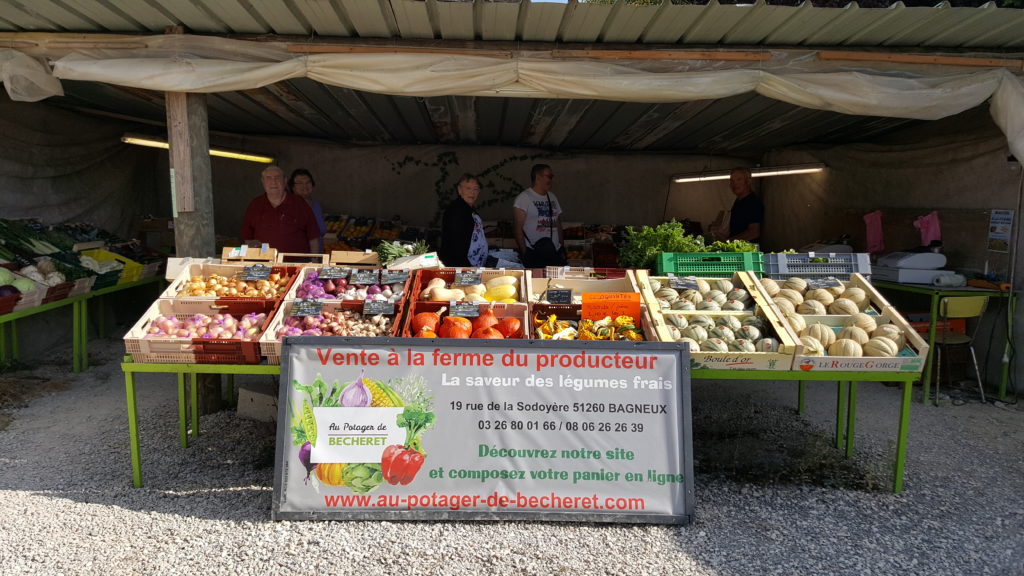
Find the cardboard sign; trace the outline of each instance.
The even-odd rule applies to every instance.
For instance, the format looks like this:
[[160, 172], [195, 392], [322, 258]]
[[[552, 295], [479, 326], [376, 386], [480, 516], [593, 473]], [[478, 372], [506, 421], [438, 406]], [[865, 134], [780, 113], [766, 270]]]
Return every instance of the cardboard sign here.
[[638, 322], [641, 316], [640, 299], [640, 293], [582, 293], [582, 318], [598, 321], [608, 316], [613, 318], [624, 315], [629, 316]]

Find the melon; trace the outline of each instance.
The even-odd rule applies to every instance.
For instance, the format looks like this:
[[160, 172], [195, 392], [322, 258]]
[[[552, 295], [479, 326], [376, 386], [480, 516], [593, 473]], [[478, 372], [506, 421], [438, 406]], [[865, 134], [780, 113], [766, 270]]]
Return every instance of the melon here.
[[740, 321], [740, 319], [735, 316], [723, 316], [717, 319], [716, 325], [724, 325], [730, 328], [735, 332], [741, 328], [742, 324]]
[[729, 348], [734, 351], [740, 352], [751, 353], [755, 352], [756, 350], [754, 343], [748, 340], [740, 338], [742, 339], [736, 339], [733, 341], [729, 342]]
[[703, 314], [696, 314], [698, 315], [689, 316], [689, 324], [694, 325], [701, 326], [705, 328], [712, 328], [715, 324], [714, 320], [710, 316]]
[[831, 286], [826, 288], [834, 297], [838, 297], [844, 294], [846, 287], [842, 280], [835, 280], [839, 284], [836, 286]]
[[843, 292], [843, 297], [849, 299], [855, 303], [859, 310], [863, 310], [867, 308], [870, 302], [866, 292], [862, 289], [858, 287], [849, 287]]
[[769, 337], [764, 337], [757, 341], [755, 345], [756, 351], [763, 352], [778, 352], [779, 344], [776, 339]]
[[765, 290], [769, 297], [775, 297], [778, 293], [780, 289], [779, 285], [774, 279], [768, 278], [761, 278], [760, 282], [762, 286]]
[[804, 279], [797, 277], [790, 277], [782, 283], [781, 289], [791, 289], [801, 294], [807, 291], [807, 283]]
[[812, 289], [807, 291], [804, 296], [806, 300], [812, 300], [817, 301], [827, 307], [834, 301], [835, 297], [833, 294], [826, 289]]
[[878, 336], [870, 339], [862, 346], [864, 355], [872, 357], [892, 357], [898, 355], [899, 348], [894, 341], [887, 337], [882, 336]]
[[726, 293], [716, 289], [711, 289], [704, 295], [706, 299], [712, 299], [720, 305], [727, 301], [727, 297]]
[[804, 330], [807, 326], [806, 320], [798, 314], [792, 313], [784, 316], [784, 320], [788, 322], [792, 329], [798, 334]]
[[859, 327], [868, 332], [872, 332], [877, 328], [877, 324], [873, 316], [863, 313], [857, 313], [850, 316], [846, 325]]
[[696, 308], [695, 304], [691, 301], [683, 298], [680, 298], [675, 301], [671, 303], [670, 308], [673, 310], [695, 310]]
[[746, 326], [753, 326], [763, 330], [765, 324], [763, 319], [759, 316], [753, 315], [749, 315], [751, 316], [744, 317], [741, 322], [741, 325]]
[[717, 290], [722, 292], [727, 293], [731, 291], [735, 288], [731, 279], [714, 279], [709, 281], [710, 288], [713, 290]]
[[695, 304], [704, 298], [698, 290], [690, 289], [683, 289], [679, 294], [679, 298], [689, 300]]
[[856, 314], [859, 310], [854, 302], [844, 297], [838, 297], [828, 308], [829, 314], [840, 315], [849, 315]]
[[761, 339], [761, 333], [760, 329], [754, 326], [746, 325], [748, 326], [743, 326], [736, 332], [738, 339], [744, 339], [752, 342], [756, 342]]
[[871, 337], [884, 337], [890, 339], [900, 348], [905, 344], [905, 338], [900, 328], [892, 324], [879, 324], [875, 330], [871, 332]]
[[862, 346], [870, 339], [869, 334], [864, 330], [856, 326], [847, 326], [839, 331], [837, 335], [837, 339], [848, 339], [853, 340]]
[[773, 301], [779, 309], [782, 315], [795, 314], [796, 310], [796, 305], [792, 301], [782, 297], [778, 296], [773, 299]]
[[680, 329], [686, 328], [688, 325], [688, 321], [686, 315], [674, 314], [666, 314], [664, 316], [667, 322], [671, 324]]
[[776, 298], [784, 298], [791, 301], [794, 305], [794, 306], [798, 305], [804, 301], [804, 299], [801, 293], [795, 290], [788, 288], [781, 288]]
[[701, 343], [702, 351], [709, 352], [729, 352], [729, 345], [723, 340], [716, 338], [710, 338]]
[[828, 346], [828, 355], [833, 356], [858, 357], [863, 356], [863, 353], [861, 345], [855, 341], [850, 339], [838, 339]]
[[700, 278], [695, 279], [698, 287], [698, 291], [702, 294], [708, 292], [711, 288], [707, 280]]
[[821, 342], [814, 338], [809, 336], [801, 336], [800, 339], [803, 345], [803, 354], [806, 356], [820, 356], [824, 355], [824, 348], [821, 343]]
[[708, 335], [707, 329], [702, 326], [691, 324], [681, 330], [681, 336], [684, 337], [689, 338], [699, 343], [707, 339]]
[[696, 305], [697, 310], [712, 311], [720, 311], [721, 307], [718, 302], [710, 298], [706, 298]]
[[731, 299], [720, 305], [722, 310], [741, 311], [745, 309], [745, 305], [742, 301]]
[[689, 345], [689, 350], [691, 353], [700, 351], [700, 347], [697, 341], [691, 338], [687, 337], [682, 337], [675, 340], [679, 343], [684, 343]]
[[802, 336], [809, 336], [820, 342], [826, 348], [836, 341], [836, 335], [830, 326], [820, 323], [813, 323], [815, 324], [810, 324], [799, 334]]
[[827, 312], [824, 304], [817, 300], [805, 300], [796, 307], [796, 313], [804, 315], [825, 315]]
[[749, 302], [750, 296], [748, 292], [744, 289], [740, 288], [737, 288], [732, 290], [727, 293], [727, 298], [731, 300], [736, 300], [745, 303]]
[[736, 339], [735, 334], [731, 328], [723, 325], [718, 325], [709, 330], [708, 333], [709, 337], [723, 340], [728, 342]]
[[655, 297], [659, 299], [664, 300], [671, 303], [675, 301], [679, 298], [679, 293], [674, 289], [670, 287], [662, 287], [654, 293]]
[[649, 278], [649, 286], [652, 292], [657, 292], [662, 286], [661, 281], [654, 278]]

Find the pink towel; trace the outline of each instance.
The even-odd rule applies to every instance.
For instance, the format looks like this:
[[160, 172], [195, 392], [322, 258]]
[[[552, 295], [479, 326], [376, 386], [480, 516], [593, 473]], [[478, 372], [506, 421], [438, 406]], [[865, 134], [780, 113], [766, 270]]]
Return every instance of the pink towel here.
[[914, 226], [920, 230], [921, 234], [921, 246], [928, 246], [934, 241], [941, 241], [941, 234], [939, 217], [936, 211], [934, 211], [924, 216], [918, 217], [914, 222]]
[[863, 217], [866, 227], [866, 237], [867, 251], [872, 254], [879, 254], [885, 251], [883, 235], [882, 214], [881, 210], [877, 210], [866, 214]]

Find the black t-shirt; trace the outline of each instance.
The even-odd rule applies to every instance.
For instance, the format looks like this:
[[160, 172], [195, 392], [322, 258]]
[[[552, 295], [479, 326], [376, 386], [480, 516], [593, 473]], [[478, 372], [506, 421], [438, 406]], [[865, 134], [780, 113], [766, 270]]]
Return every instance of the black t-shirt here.
[[[764, 210], [763, 205], [759, 197], [752, 193], [746, 196], [735, 200], [731, 210], [729, 224], [729, 236], [733, 237], [743, 232], [753, 223], [763, 224], [764, 218]], [[756, 238], [749, 241], [756, 242], [760, 239]]]

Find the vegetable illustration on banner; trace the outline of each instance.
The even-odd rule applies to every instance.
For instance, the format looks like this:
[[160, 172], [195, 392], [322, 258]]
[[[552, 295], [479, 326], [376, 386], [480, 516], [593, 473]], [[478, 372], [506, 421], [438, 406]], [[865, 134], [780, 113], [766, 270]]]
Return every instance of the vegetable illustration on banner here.
[[357, 380], [343, 384], [327, 384], [319, 373], [311, 384], [306, 385], [292, 379], [292, 388], [306, 397], [292, 395], [289, 400], [290, 426], [292, 443], [300, 448], [298, 457], [307, 472], [303, 482], [319, 490], [319, 485], [346, 487], [356, 494], [371, 493], [384, 482], [393, 485], [407, 485], [413, 481], [426, 460], [427, 454], [423, 447], [422, 434], [434, 424], [433, 395], [421, 376], [412, 376], [399, 379], [388, 384], [366, 376], [364, 369]]

